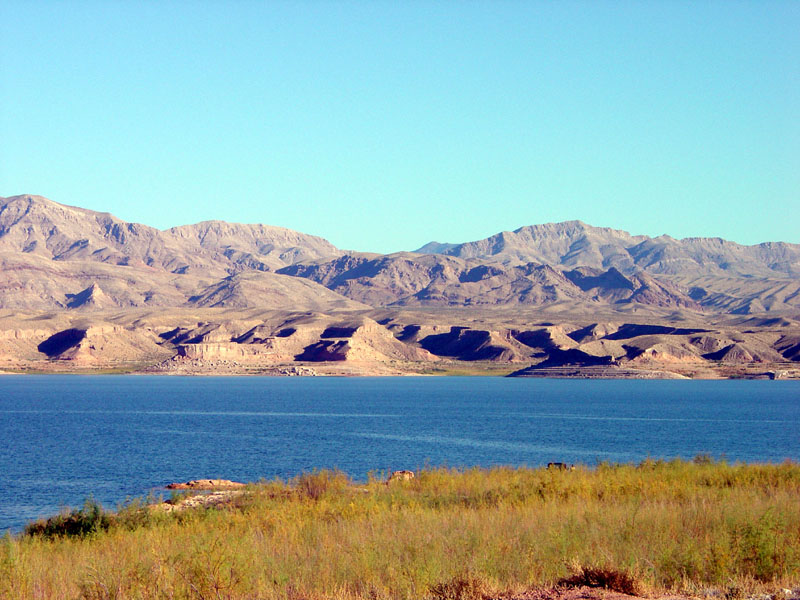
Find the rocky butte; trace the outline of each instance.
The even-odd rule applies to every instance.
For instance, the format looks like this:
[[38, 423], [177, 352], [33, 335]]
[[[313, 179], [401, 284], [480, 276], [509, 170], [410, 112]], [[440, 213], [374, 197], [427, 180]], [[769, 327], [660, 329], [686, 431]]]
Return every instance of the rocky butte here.
[[109, 214], [63, 205], [38, 196], [24, 195], [0, 199], [0, 370], [7, 372], [128, 372], [193, 374], [368, 375], [486, 373], [534, 376], [666, 378], [800, 378], [800, 245], [777, 242], [745, 246], [717, 238], [652, 238], [575, 221], [529, 226], [465, 244], [430, 243], [415, 251], [385, 255], [343, 251], [321, 238], [278, 227], [210, 221], [164, 230], [122, 221]]

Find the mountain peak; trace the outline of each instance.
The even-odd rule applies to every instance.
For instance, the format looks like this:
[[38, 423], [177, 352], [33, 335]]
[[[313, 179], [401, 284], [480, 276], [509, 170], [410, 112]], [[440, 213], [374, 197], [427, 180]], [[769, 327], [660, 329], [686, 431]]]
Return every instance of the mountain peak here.
[[445, 254], [449, 250], [456, 247], [458, 244], [448, 243], [443, 243], [432, 241], [413, 251], [414, 253], [427, 254]]
[[89, 287], [76, 294], [66, 294], [67, 301], [66, 306], [73, 309], [78, 308], [108, 308], [116, 305], [114, 301], [94, 282]]
[[519, 233], [520, 231], [536, 229], [541, 230], [557, 230], [580, 229], [593, 229], [593, 227], [580, 220], [566, 220], [568, 221], [552, 222], [523, 226], [513, 231], [515, 233]]

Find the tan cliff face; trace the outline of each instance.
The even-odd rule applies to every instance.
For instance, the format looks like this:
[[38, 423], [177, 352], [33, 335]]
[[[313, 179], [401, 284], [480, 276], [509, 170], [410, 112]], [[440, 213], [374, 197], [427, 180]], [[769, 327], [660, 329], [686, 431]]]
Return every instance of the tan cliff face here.
[[521, 315], [515, 324], [508, 315], [462, 315], [412, 310], [332, 313], [203, 309], [182, 309], [169, 312], [39, 313], [0, 312], [0, 368], [4, 371], [87, 371], [112, 369], [137, 372], [203, 374], [403, 374], [472, 370], [487, 371], [526, 369], [535, 374], [561, 369], [557, 374], [578, 375], [608, 368], [619, 376], [638, 376], [645, 373], [679, 377], [800, 376], [800, 321], [783, 318], [779, 324], [748, 325], [746, 330], [729, 321], [656, 324], [651, 322], [583, 323], [573, 315], [559, 323]]

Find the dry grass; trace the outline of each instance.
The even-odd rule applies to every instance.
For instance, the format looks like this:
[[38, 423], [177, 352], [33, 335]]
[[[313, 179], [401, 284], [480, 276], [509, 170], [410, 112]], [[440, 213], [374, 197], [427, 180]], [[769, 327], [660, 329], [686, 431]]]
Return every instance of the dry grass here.
[[448, 581], [436, 584], [429, 587], [429, 595], [435, 600], [482, 600], [490, 596], [490, 594], [485, 582], [480, 578], [475, 576], [468, 575], [456, 577]]
[[744, 595], [800, 585], [800, 466], [789, 462], [779, 465], [732, 465], [701, 460], [696, 463], [647, 461], [639, 465], [605, 465], [568, 471], [507, 468], [421, 471], [413, 481], [387, 486], [375, 478], [358, 487], [340, 473], [322, 472], [307, 474], [288, 482], [267, 482], [253, 486], [226, 508], [192, 510], [176, 514], [159, 514], [134, 505], [97, 527], [69, 535], [55, 531], [0, 540], [0, 598], [235, 599], [407, 599], [474, 600], [497, 592], [564, 583], [599, 585], [620, 591], [697, 593], [710, 588]]

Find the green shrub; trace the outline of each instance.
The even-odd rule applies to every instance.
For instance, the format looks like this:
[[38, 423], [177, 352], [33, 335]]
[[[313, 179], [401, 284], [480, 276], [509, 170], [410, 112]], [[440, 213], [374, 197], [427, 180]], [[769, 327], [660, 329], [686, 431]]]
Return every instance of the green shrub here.
[[37, 521], [26, 526], [24, 533], [29, 536], [39, 536], [47, 538], [66, 537], [83, 537], [93, 533], [108, 530], [112, 522], [112, 516], [105, 512], [100, 504], [90, 498], [85, 501], [83, 508], [60, 514], [42, 521]]

